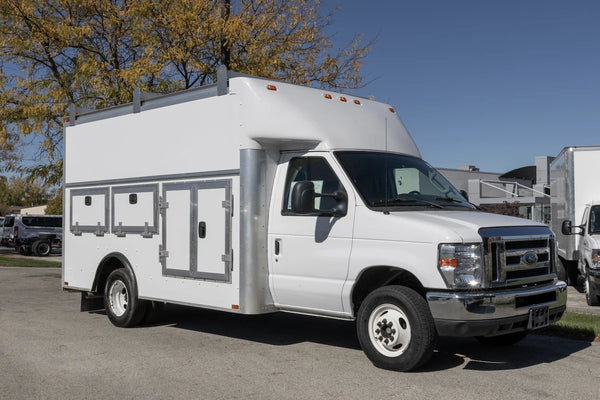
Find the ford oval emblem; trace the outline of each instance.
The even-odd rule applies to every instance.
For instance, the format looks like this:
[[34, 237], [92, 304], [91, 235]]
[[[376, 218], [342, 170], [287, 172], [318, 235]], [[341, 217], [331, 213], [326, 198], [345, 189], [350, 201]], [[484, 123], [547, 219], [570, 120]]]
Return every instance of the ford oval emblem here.
[[536, 253], [531, 251], [528, 251], [523, 255], [521, 259], [524, 264], [528, 265], [532, 265], [538, 262], [538, 257]]

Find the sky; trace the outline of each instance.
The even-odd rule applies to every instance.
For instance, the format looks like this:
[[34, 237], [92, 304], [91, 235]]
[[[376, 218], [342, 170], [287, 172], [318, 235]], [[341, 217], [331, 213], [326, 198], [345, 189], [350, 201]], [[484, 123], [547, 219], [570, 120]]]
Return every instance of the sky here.
[[535, 156], [556, 156], [565, 146], [600, 145], [600, 1], [512, 0], [395, 0], [321, 0], [324, 11], [338, 7], [330, 33], [334, 34], [334, 45], [340, 46], [350, 41], [355, 34], [362, 33], [367, 40], [376, 37], [377, 41], [364, 62], [362, 73], [370, 84], [351, 93], [361, 96], [375, 95], [376, 100], [392, 105], [413, 137], [425, 160], [438, 168], [457, 168], [464, 165], [475, 165], [483, 171], [503, 173], [527, 165], [533, 165]]

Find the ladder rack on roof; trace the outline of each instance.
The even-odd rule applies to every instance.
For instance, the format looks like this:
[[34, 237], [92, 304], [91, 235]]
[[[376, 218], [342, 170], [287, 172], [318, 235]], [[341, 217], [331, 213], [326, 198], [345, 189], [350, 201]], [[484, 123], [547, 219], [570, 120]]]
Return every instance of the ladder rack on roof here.
[[220, 66], [217, 71], [217, 83], [195, 88], [183, 90], [168, 94], [160, 94], [145, 92], [136, 87], [133, 94], [133, 102], [106, 108], [97, 110], [91, 110], [78, 107], [71, 103], [69, 107], [69, 116], [67, 122], [69, 126], [120, 116], [172, 105], [196, 100], [211, 97], [224, 95], [228, 93], [228, 77], [235, 75], [228, 71], [225, 66]]

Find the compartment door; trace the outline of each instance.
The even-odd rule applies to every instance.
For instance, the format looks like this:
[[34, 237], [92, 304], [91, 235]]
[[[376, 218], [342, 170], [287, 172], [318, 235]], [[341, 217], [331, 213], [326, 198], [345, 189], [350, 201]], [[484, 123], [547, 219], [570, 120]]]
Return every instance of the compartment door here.
[[215, 181], [213, 182], [202, 182], [196, 187], [197, 207], [195, 226], [196, 246], [195, 260], [197, 275], [208, 279], [228, 280], [231, 261], [230, 228], [231, 230], [230, 195], [229, 183], [225, 186], [223, 181]]
[[163, 219], [163, 243], [160, 256], [163, 266], [163, 276], [179, 276], [200, 279], [223, 281], [230, 281], [231, 259], [231, 180], [217, 180], [186, 183], [163, 184], [163, 200], [165, 204]]

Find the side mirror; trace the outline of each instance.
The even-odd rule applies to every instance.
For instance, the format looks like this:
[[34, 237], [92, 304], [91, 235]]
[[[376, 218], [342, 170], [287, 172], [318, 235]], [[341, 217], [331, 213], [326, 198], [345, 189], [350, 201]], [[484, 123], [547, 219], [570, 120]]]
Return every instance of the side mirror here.
[[293, 213], [298, 214], [310, 214], [315, 212], [314, 206], [315, 192], [314, 187], [314, 183], [310, 181], [298, 181], [294, 186], [292, 190], [291, 201], [291, 209]]
[[464, 190], [460, 190], [460, 194], [468, 201], [469, 201], [469, 197], [467, 192]]
[[572, 222], [569, 220], [564, 220], [562, 223], [561, 227], [561, 231], [563, 235], [571, 235], [572, 233]]
[[[576, 234], [583, 235], [584, 233], [585, 227], [583, 226], [572, 226], [572, 222], [569, 220], [564, 220], [561, 226], [561, 230], [562, 234], [567, 235], [571, 235]], [[579, 229], [579, 231], [575, 230]]]
[[[310, 181], [299, 181], [294, 186], [292, 190], [291, 201], [291, 211], [296, 214], [305, 215], [312, 214], [314, 215], [339, 217], [347, 215], [348, 200], [347, 194], [341, 190], [330, 194], [321, 194], [315, 193], [314, 187], [314, 183]], [[314, 205], [316, 197], [322, 197], [332, 198], [337, 202], [334, 208], [330, 210], [315, 210]]]

